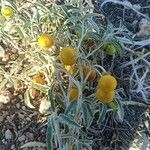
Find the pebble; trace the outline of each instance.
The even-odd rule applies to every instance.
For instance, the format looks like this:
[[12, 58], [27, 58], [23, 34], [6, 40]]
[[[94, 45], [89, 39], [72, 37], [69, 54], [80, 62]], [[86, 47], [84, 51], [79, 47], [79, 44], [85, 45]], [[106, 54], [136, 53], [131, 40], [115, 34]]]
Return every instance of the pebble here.
[[34, 136], [33, 133], [27, 132], [26, 134], [29, 140], [34, 140]]
[[3, 120], [4, 118], [1, 114], [0, 119], [0, 124]]
[[22, 106], [22, 110], [26, 110], [26, 107], [24, 106]]
[[10, 140], [13, 138], [13, 134], [12, 133], [8, 128], [5, 132], [5, 139]]
[[19, 110], [20, 107], [20, 103], [17, 103], [16, 106]]
[[9, 88], [13, 87], [13, 84], [9, 82], [9, 83], [6, 84], [6, 87]]
[[23, 135], [19, 137], [18, 140], [19, 141], [21, 142], [26, 140], [26, 139], [25, 135]]
[[2, 75], [0, 75], [0, 82], [2, 82], [4, 78], [4, 76]]
[[5, 56], [5, 52], [4, 48], [0, 45], [0, 57], [4, 57]]
[[17, 97], [20, 97], [18, 98], [22, 100], [23, 98], [23, 96], [21, 94]]
[[13, 150], [15, 149], [15, 145], [12, 145], [11, 148]]
[[5, 104], [9, 102], [10, 102], [10, 98], [7, 94], [6, 96], [2, 94], [0, 94], [0, 102]]
[[0, 110], [4, 108], [4, 105], [1, 101], [0, 104]]

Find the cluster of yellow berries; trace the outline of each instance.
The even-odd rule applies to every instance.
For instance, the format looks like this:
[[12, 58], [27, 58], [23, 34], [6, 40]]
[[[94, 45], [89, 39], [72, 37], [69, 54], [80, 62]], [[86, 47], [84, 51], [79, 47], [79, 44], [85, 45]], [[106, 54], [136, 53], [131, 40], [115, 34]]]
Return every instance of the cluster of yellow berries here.
[[117, 80], [112, 76], [108, 74], [104, 75], [99, 79], [98, 84], [98, 88], [96, 92], [96, 96], [98, 100], [99, 99], [102, 103], [108, 103], [112, 102], [115, 97], [115, 89], [117, 86]]
[[[108, 74], [106, 75], [104, 75], [99, 79], [98, 84], [98, 88], [96, 92], [96, 96], [101, 102], [106, 103], [110, 103], [115, 97], [115, 89], [117, 85], [117, 80], [112, 76]], [[65, 67], [69, 74], [74, 74], [78, 71], [77, 60], [77, 51], [75, 48], [68, 46], [61, 49], [59, 56], [61, 62]], [[54, 45], [54, 41], [52, 36], [48, 34], [41, 34], [38, 39], [38, 43], [41, 48], [46, 50], [50, 48]], [[95, 80], [96, 76], [96, 71], [94, 68], [90, 69], [88, 65], [84, 64], [83, 65], [83, 72], [84, 78], [88, 77], [87, 78], [88, 81], [92, 81]], [[1, 14], [5, 17], [12, 17], [14, 13], [14, 11], [12, 7], [10, 6], [3, 6], [1, 10]], [[70, 100], [75, 101], [73, 100], [77, 100], [78, 96], [78, 92], [79, 92], [77, 87], [72, 87], [70, 90]], [[38, 75], [37, 75], [33, 77], [32, 81], [43, 85], [45, 84], [45, 80], [42, 76]], [[109, 55], [113, 55], [116, 51], [114, 47], [112, 49], [112, 45], [107, 45], [107, 47], [105, 47], [106, 51]]]
[[[107, 75], [103, 75], [98, 82], [98, 88], [96, 92], [96, 97], [103, 103], [110, 103], [115, 97], [115, 89], [117, 85], [117, 80], [112, 76], [108, 74]], [[77, 51], [75, 48], [68, 46], [63, 48], [62, 48], [59, 54], [59, 58], [61, 63], [64, 65], [67, 72], [71, 74], [75, 74], [78, 70], [77, 61]], [[51, 47], [54, 43], [53, 39], [50, 35], [46, 34], [43, 34], [39, 37], [38, 42], [40, 47], [44, 49], [47, 49]], [[85, 79], [87, 75], [88, 76], [86, 80], [91, 81], [95, 80], [96, 76], [96, 71], [93, 67], [93, 69], [90, 69], [88, 65], [84, 64], [83, 65], [83, 74]], [[75, 101], [73, 100], [77, 100], [78, 96], [78, 92], [79, 92], [77, 87], [74, 87], [70, 88], [70, 100]], [[41, 84], [45, 83], [44, 82], [38, 78], [38, 82]]]

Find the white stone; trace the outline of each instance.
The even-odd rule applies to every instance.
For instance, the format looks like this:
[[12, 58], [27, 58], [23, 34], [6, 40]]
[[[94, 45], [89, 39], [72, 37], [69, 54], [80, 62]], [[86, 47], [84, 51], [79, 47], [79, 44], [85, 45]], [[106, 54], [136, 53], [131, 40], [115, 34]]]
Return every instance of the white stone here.
[[26, 140], [26, 139], [25, 135], [23, 135], [19, 137], [18, 140], [19, 141], [21, 142]]
[[5, 56], [5, 52], [4, 48], [0, 45], [0, 57], [4, 57]]
[[8, 128], [5, 132], [5, 139], [10, 140], [13, 138], [13, 134], [12, 133]]
[[0, 94], [0, 102], [5, 104], [9, 102], [10, 102], [10, 96], [8, 95], [4, 96], [6, 95]]
[[42, 99], [40, 104], [39, 111], [41, 114], [46, 114], [49, 110], [51, 105], [50, 101], [46, 99]]

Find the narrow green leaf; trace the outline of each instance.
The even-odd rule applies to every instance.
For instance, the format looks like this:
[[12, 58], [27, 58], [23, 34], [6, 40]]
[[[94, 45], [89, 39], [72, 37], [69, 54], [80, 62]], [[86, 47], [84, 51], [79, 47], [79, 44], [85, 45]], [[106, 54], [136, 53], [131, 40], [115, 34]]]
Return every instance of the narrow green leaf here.
[[74, 109], [75, 109], [75, 108], [77, 104], [76, 102], [70, 102], [66, 109], [64, 114], [66, 114], [67, 116], [68, 113]]
[[16, 73], [19, 69], [19, 68], [22, 64], [22, 63], [25, 58], [25, 54], [20, 54], [19, 56], [12, 66], [11, 70], [11, 74], [12, 74]]
[[46, 146], [47, 150], [53, 150], [53, 146], [52, 142], [53, 136], [53, 131], [51, 119], [50, 119], [48, 123], [47, 131], [46, 136]]
[[59, 105], [64, 109], [66, 109], [66, 106], [64, 102], [61, 98], [56, 95], [56, 99], [55, 99], [58, 104]]
[[54, 86], [52, 86], [48, 91], [48, 96], [51, 103], [51, 107], [53, 112], [55, 112], [55, 99], [53, 95], [53, 90]]
[[36, 89], [46, 94], [48, 93], [48, 87], [44, 85], [39, 84], [34, 82], [32, 82], [31, 86]]
[[76, 142], [77, 148], [77, 150], [83, 150], [82, 144], [80, 142]]
[[106, 114], [107, 110], [107, 106], [103, 104], [102, 103], [99, 107], [99, 116], [97, 122], [99, 123], [104, 121]]
[[27, 106], [32, 109], [36, 108], [31, 104], [29, 93], [29, 89], [28, 88], [24, 94], [24, 101]]
[[6, 79], [4, 79], [4, 81], [3, 79], [1, 83], [0, 81], [0, 91], [3, 91], [1, 90], [5, 88], [5, 84], [6, 84], [8, 80]]
[[48, 64], [48, 62], [44, 56], [43, 54], [39, 53], [38, 52], [38, 56], [39, 60], [43, 62], [44, 64]]
[[70, 117], [68, 117], [68, 116], [64, 114], [60, 114], [59, 118], [60, 122], [61, 122], [69, 126], [72, 126], [77, 128], [81, 128], [81, 126], [77, 123]]

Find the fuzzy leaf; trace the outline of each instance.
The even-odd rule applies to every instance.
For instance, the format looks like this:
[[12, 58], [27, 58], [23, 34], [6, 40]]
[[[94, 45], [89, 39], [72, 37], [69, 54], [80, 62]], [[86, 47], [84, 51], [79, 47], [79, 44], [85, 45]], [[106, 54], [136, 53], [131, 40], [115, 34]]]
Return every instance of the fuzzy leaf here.
[[19, 69], [22, 63], [25, 58], [25, 54], [20, 54], [19, 56], [12, 66], [11, 70], [11, 74], [12, 74], [16, 73]]
[[59, 121], [69, 126], [74, 126], [72, 127], [80, 128], [81, 126], [77, 123], [70, 117], [68, 117], [68, 116], [64, 114], [60, 114], [59, 119], [61, 120]]
[[48, 87], [44, 85], [39, 84], [34, 82], [32, 82], [32, 87], [46, 94], [48, 93]]
[[114, 110], [118, 110], [119, 109], [119, 105], [115, 99], [114, 101], [113, 101], [108, 104], [109, 106], [110, 107]]
[[48, 96], [51, 103], [52, 110], [54, 113], [55, 109], [55, 100], [53, 96], [53, 90], [54, 86], [52, 86], [52, 88], [48, 90]]
[[64, 114], [66, 114], [66, 115], [76, 107], [76, 102], [70, 102], [66, 109]]
[[24, 94], [24, 101], [27, 106], [32, 109], [36, 108], [31, 104], [29, 93], [29, 89], [28, 88]]
[[107, 109], [106, 105], [102, 104], [99, 106], [99, 116], [97, 122], [99, 123], [104, 121], [106, 115]]
[[26, 143], [19, 148], [24, 149], [26, 149], [29, 148], [27, 149], [32, 148], [43, 148], [43, 150], [45, 149], [46, 145], [45, 143], [40, 143], [42, 142], [33, 141], [35, 142], [30, 142]]
[[50, 119], [48, 123], [47, 131], [46, 134], [47, 132], [46, 137], [46, 144], [47, 150], [52, 150], [53, 148], [52, 144], [53, 146], [52, 142], [53, 136], [53, 132], [52, 123]]

